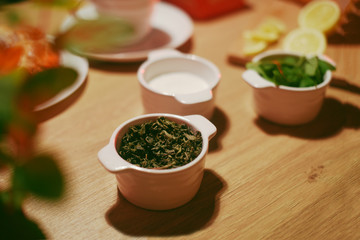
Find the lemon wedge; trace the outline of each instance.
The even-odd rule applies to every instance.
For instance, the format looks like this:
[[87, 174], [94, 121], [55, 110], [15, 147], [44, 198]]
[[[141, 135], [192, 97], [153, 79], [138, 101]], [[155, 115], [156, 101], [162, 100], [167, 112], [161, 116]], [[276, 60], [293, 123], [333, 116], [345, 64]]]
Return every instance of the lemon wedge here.
[[298, 18], [298, 23], [300, 27], [313, 28], [318, 30], [326, 34], [330, 33], [334, 29], [340, 18], [341, 13], [340, 8], [336, 2], [329, 0], [319, 0], [317, 1], [312, 1], [305, 5], [300, 11]]
[[288, 33], [285, 37], [283, 42], [283, 46], [284, 50], [298, 52], [304, 54], [320, 54], [324, 53], [327, 45], [326, 37], [321, 31], [311, 28], [297, 28]]

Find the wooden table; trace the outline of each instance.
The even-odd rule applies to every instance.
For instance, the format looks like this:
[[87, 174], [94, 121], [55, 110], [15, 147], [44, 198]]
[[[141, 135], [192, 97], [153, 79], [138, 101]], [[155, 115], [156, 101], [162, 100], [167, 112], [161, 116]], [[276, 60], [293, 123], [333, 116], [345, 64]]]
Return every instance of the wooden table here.
[[329, 87], [324, 105], [318, 118], [309, 124], [297, 127], [280, 126], [261, 119], [253, 112], [251, 101], [251, 88], [240, 78], [244, 68], [228, 61], [229, 48], [244, 30], [252, 28], [268, 15], [274, 15], [284, 20], [289, 29], [296, 27], [296, 16], [301, 6], [292, 1], [266, 0], [249, 1], [244, 9], [211, 20], [194, 22], [194, 33], [185, 50], [210, 60], [218, 66], [223, 76], [217, 94], [215, 116], [210, 120], [219, 128], [216, 137], [211, 141], [203, 182], [197, 195], [191, 202], [177, 209], [166, 211], [149, 211], [136, 207], [125, 200], [117, 191], [115, 177], [102, 167], [97, 158], [97, 153], [108, 141], [114, 129], [120, 124], [130, 118], [143, 114], [139, 85], [135, 74], [140, 63], [128, 63], [122, 64], [91, 62], [87, 81], [77, 99], [64, 111], [41, 124], [38, 146], [41, 151], [56, 153], [66, 178], [66, 193], [60, 201], [49, 202], [33, 197], [26, 200], [25, 211], [30, 217], [37, 221], [50, 239], [162, 239], [166, 238], [191, 239], [360, 239], [360, 70], [360, 39], [354, 39], [353, 43], [330, 43], [325, 53], [338, 63], [334, 77], [335, 84]]

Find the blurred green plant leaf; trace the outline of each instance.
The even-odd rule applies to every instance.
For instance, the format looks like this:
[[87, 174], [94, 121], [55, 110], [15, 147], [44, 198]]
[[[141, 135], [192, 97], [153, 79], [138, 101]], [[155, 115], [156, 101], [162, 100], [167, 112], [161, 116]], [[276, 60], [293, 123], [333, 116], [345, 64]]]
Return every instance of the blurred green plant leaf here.
[[8, 153], [8, 152], [3, 150], [3, 149], [0, 148], [0, 168], [3, 165], [12, 165], [14, 164], [14, 160], [13, 156]]
[[7, 75], [0, 76], [0, 141], [4, 137], [5, 133], [10, 121], [13, 119], [14, 112], [16, 108], [15, 101], [21, 85], [24, 80], [26, 75], [24, 71], [15, 71]]
[[10, 26], [15, 26], [17, 24], [21, 23], [22, 19], [21, 14], [18, 12], [14, 10], [13, 10], [10, 9], [6, 11], [5, 14], [7, 22]]
[[107, 51], [117, 47], [118, 48], [125, 44], [132, 38], [134, 33], [134, 29], [132, 25], [124, 20], [112, 17], [104, 16], [100, 15], [99, 18], [91, 20], [78, 19], [76, 24], [67, 31], [57, 36], [55, 42], [58, 48], [66, 48], [77, 52], [98, 51]]
[[65, 67], [54, 68], [45, 70], [34, 75], [29, 77], [22, 87], [20, 91], [20, 104], [31, 105], [32, 108], [52, 98], [57, 94], [75, 82], [78, 75], [76, 71], [73, 69]]
[[63, 176], [53, 157], [48, 155], [39, 155], [34, 157], [28, 161], [26, 161], [24, 165], [16, 167], [14, 172], [13, 183], [13, 188], [24, 192], [24, 190], [41, 197], [54, 199], [58, 198], [62, 195], [64, 188], [64, 181]]
[[13, 170], [12, 181], [11, 197], [12, 201], [12, 206], [16, 209], [21, 209], [21, 206], [27, 194], [26, 185], [26, 181], [27, 181], [25, 172], [24, 168], [16, 166], [15, 166]]
[[47, 6], [55, 7], [59, 7], [69, 9], [73, 9], [78, 6], [83, 1], [77, 0], [30, 0], [36, 4]]
[[44, 234], [35, 222], [27, 218], [21, 209], [16, 210], [13, 209], [9, 209], [8, 205], [4, 204], [0, 198], [0, 239], [46, 239]]
[[[13, 173], [5, 180], [10, 182], [6, 189], [0, 189], [0, 239], [47, 239], [37, 224], [26, 216], [22, 209], [23, 201], [29, 193], [45, 198], [54, 199], [60, 198], [64, 191], [64, 178], [52, 155], [36, 155], [34, 148], [34, 139], [38, 125], [33, 111], [34, 107], [50, 99], [75, 82], [78, 75], [76, 71], [70, 68], [62, 67], [45, 70], [31, 76], [24, 70], [19, 69], [12, 71], [16, 67], [20, 56], [7, 51], [1, 53], [0, 63], [0, 169]], [[17, 11], [11, 7], [7, 8], [6, 5], [28, 2], [39, 5], [53, 7], [61, 7], [73, 12], [82, 4], [83, 0], [0, 0], [0, 10], [5, 10], [2, 20], [13, 26], [24, 23], [24, 11]]]
[[27, 1], [25, 0], [0, 0], [0, 7], [7, 5], [12, 4], [23, 2]]

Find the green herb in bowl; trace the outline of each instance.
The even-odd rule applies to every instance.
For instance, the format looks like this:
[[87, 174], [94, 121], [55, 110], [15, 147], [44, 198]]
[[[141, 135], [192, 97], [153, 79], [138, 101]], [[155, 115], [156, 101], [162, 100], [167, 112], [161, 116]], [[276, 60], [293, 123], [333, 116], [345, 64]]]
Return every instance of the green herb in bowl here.
[[163, 117], [159, 117], [155, 121], [151, 121], [130, 127], [127, 133], [122, 137], [120, 146], [117, 151], [123, 159], [135, 165], [146, 168], [159, 169], [167, 169], [174, 168], [185, 165], [195, 159], [200, 153], [202, 149], [202, 137], [200, 132], [194, 132], [190, 127], [185, 124], [180, 124]]
[[252, 69], [259, 73], [262, 77], [276, 84], [277, 86], [280, 85], [292, 87], [308, 87], [315, 86], [323, 82], [324, 76], [327, 70], [335, 71], [335, 66], [323, 60], [316, 56], [310, 58], [293, 56], [285, 56], [283, 57], [271, 58], [267, 58], [262, 60], [258, 62], [253, 62], [247, 63], [246, 68], [248, 69]]

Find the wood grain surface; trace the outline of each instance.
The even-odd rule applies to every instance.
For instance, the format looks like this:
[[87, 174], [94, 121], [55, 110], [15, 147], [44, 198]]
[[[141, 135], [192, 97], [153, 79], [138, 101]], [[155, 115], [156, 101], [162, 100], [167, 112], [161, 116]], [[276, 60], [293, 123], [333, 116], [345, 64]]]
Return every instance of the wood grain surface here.
[[[211, 142], [203, 181], [199, 192], [191, 202], [177, 209], [166, 211], [149, 211], [133, 206], [117, 192], [115, 176], [104, 169], [97, 159], [97, 153], [108, 141], [114, 129], [123, 122], [143, 113], [139, 85], [135, 74], [140, 63], [109, 63], [91, 62], [87, 81], [82, 92], [65, 110], [41, 124], [41, 130], [37, 143], [40, 151], [56, 153], [66, 178], [66, 195], [58, 202], [49, 202], [31, 197], [26, 201], [25, 212], [41, 225], [49, 239], [276, 239], [342, 239], [351, 240], [360, 239], [360, 70], [360, 39], [329, 41], [326, 54], [338, 64], [332, 84], [328, 89], [323, 107], [318, 117], [311, 124], [295, 127], [287, 127], [274, 124], [261, 119], [253, 112], [250, 87], [240, 77], [245, 68], [229, 61], [229, 49], [242, 32], [258, 24], [265, 16], [274, 15], [285, 21], [289, 29], [296, 26], [296, 16], [302, 6], [295, 1], [265, 0], [249, 0], [245, 8], [210, 20], [194, 22], [194, 35], [181, 49], [210, 60], [219, 67], [222, 77], [217, 94], [215, 116], [210, 120], [218, 127], [218, 133]], [[52, 15], [52, 20], [61, 23], [63, 15]]]

